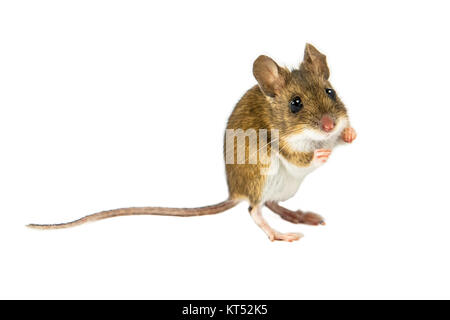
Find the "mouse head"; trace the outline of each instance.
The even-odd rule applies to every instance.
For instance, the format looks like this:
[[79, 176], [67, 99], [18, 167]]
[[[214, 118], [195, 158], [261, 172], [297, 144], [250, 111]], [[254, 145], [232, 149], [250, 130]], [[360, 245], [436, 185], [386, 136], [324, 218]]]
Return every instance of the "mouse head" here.
[[325, 56], [308, 43], [305, 48], [304, 57], [298, 69], [290, 70], [278, 66], [274, 60], [264, 55], [258, 57], [255, 61], [253, 67], [253, 73], [260, 87], [268, 102], [266, 114], [270, 116], [270, 123], [279, 130], [281, 136], [305, 135], [312, 140], [324, 140], [339, 134], [347, 123], [347, 113], [344, 105], [339, 98], [328, 80], [329, 72]]

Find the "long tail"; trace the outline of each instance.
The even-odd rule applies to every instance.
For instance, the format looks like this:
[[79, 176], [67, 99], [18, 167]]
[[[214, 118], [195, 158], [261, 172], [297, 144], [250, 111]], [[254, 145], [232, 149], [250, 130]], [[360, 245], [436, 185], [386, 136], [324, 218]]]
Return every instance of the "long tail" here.
[[113, 217], [135, 215], [153, 215], [170, 216], [187, 217], [216, 214], [223, 212], [237, 205], [240, 201], [232, 200], [227, 200], [217, 204], [203, 207], [191, 208], [177, 208], [155, 207], [136, 207], [126, 208], [104, 211], [92, 214], [71, 222], [56, 224], [30, 224], [26, 227], [37, 229], [59, 229], [73, 227], [86, 223]]

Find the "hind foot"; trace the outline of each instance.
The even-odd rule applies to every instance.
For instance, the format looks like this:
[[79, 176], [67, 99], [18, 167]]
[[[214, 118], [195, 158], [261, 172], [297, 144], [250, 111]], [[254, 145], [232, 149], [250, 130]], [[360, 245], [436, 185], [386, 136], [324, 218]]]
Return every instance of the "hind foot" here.
[[276, 202], [266, 202], [265, 205], [271, 210], [278, 215], [283, 219], [292, 223], [299, 224], [304, 224], [317, 226], [318, 225], [325, 225], [324, 218], [317, 214], [310, 212], [303, 212], [299, 210], [293, 211], [281, 206]]
[[268, 234], [268, 236], [271, 241], [276, 241], [274, 240], [280, 241], [284, 241], [291, 242], [296, 241], [302, 238], [303, 236], [303, 234], [299, 233], [284, 233], [276, 232], [275, 230], [275, 232]]
[[342, 138], [346, 143], [350, 143], [354, 141], [355, 140], [357, 135], [355, 129], [352, 128], [352, 127], [348, 127], [344, 129], [342, 133]]
[[254, 207], [250, 207], [249, 210], [251, 216], [254, 220], [257, 225], [263, 230], [271, 241], [285, 241], [290, 242], [297, 241], [304, 236], [300, 233], [282, 233], [275, 230], [269, 226], [262, 216], [261, 211], [261, 206], [259, 205]]
[[320, 225], [324, 225], [326, 224], [323, 217], [317, 214], [311, 212], [307, 212], [305, 213], [299, 210], [298, 211], [294, 211], [290, 214], [280, 215], [281, 218], [292, 223], [299, 224], [313, 225], [315, 226]]

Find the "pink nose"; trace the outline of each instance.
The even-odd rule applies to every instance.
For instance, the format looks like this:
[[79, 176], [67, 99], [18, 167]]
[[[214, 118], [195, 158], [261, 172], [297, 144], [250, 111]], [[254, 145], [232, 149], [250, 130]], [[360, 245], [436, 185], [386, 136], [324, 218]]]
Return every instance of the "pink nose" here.
[[325, 132], [329, 132], [333, 130], [334, 126], [334, 121], [327, 115], [326, 115], [322, 117], [321, 124], [322, 128]]

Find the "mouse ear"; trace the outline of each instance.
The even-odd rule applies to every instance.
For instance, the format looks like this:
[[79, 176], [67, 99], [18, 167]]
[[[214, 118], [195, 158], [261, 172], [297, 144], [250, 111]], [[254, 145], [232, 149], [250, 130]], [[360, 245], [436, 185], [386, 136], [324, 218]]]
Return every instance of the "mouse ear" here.
[[326, 56], [318, 51], [313, 45], [307, 43], [305, 47], [304, 57], [303, 61], [300, 66], [300, 70], [305, 70], [303, 71], [311, 72], [320, 76], [322, 76], [326, 79], [328, 79], [330, 75], [326, 60]]
[[280, 93], [280, 91], [285, 85], [287, 81], [288, 71], [278, 66], [274, 60], [267, 56], [261, 55], [254, 61], [253, 68], [253, 73], [260, 87], [264, 94], [268, 96], [273, 97]]

